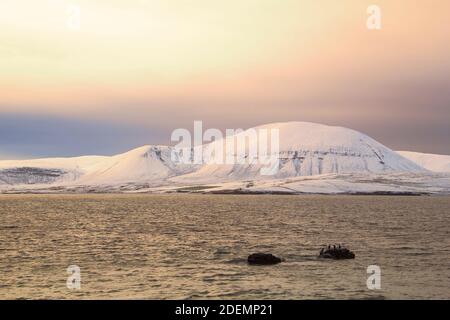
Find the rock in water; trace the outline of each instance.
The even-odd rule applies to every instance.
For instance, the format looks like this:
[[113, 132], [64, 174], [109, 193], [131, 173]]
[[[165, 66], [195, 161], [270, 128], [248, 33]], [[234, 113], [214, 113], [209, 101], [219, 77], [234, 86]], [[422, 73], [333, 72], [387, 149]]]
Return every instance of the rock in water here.
[[248, 263], [252, 265], [272, 265], [280, 263], [284, 260], [271, 254], [263, 253], [255, 253], [248, 256]]
[[355, 254], [353, 252], [346, 248], [332, 248], [325, 250], [321, 251], [319, 255], [320, 258], [325, 258], [338, 260], [345, 259], [353, 259], [355, 258]]

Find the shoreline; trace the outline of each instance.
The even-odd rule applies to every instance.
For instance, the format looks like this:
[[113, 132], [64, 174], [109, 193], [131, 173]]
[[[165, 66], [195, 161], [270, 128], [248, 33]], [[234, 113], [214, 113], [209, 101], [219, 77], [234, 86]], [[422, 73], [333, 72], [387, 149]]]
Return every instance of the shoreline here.
[[22, 191], [0, 192], [0, 196], [5, 195], [178, 195], [176, 194], [183, 195], [250, 195], [254, 196], [263, 195], [288, 196], [408, 196], [412, 197], [427, 196], [450, 196], [450, 194], [438, 193], [416, 192], [395, 192], [387, 191], [365, 192], [353, 192], [331, 193], [318, 193], [296, 192], [270, 191], [255, 191], [233, 190], [220, 190], [216, 191], [206, 192], [179, 191], [157, 192], [100, 192], [102, 191], [94, 192], [44, 192]]

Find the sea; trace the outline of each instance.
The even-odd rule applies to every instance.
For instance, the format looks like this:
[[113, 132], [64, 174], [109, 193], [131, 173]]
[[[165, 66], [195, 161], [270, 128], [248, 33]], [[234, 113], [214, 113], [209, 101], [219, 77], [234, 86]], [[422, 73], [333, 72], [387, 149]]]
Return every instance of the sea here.
[[[173, 194], [96, 194], [38, 195], [23, 194], [19, 195], [0, 195], [0, 299], [377, 299], [450, 299], [450, 196], [251, 195]], [[357, 255], [353, 260], [334, 260], [317, 258], [321, 248], [330, 244], [345, 246]], [[286, 260], [280, 264], [267, 266], [248, 265], [247, 256], [255, 252], [271, 253]]]

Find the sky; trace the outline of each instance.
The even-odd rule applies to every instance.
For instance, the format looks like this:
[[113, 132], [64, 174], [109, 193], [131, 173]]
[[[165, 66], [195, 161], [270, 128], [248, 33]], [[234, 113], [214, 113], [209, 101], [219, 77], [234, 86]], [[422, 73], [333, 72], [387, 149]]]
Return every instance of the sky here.
[[[365, 133], [393, 149], [450, 154], [450, 25], [448, 18], [450, 2], [446, 0], [307, 0], [39, 0], [1, 0], [0, 5], [0, 159], [91, 154], [116, 154], [144, 144], [170, 144], [170, 133], [177, 128], [192, 129], [194, 120], [202, 120], [205, 128], [246, 128], [266, 123], [284, 121], [308, 121], [348, 127]], [[374, 3], [381, 9], [381, 30], [367, 29], [367, 8]]]

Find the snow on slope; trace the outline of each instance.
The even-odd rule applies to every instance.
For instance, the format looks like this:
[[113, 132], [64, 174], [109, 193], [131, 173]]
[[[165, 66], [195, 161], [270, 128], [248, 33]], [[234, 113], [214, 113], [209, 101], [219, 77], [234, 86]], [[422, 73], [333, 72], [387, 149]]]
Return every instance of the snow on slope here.
[[96, 164], [100, 161], [110, 158], [106, 156], [81, 156], [83, 157], [61, 158], [45, 158], [41, 159], [21, 160], [0, 160], [0, 170], [3, 169], [21, 167], [29, 167], [52, 168], [58, 168], [68, 170], [79, 170], [83, 172], [87, 170], [92, 166]]
[[[196, 171], [188, 175], [177, 177], [177, 181], [187, 181], [192, 180], [197, 181], [263, 179], [283, 178], [301, 176], [308, 176], [325, 174], [352, 173], [362, 172], [369, 173], [420, 172], [426, 171], [422, 167], [403, 157], [366, 135], [350, 129], [305, 122], [288, 122], [284, 123], [275, 123], [256, 127], [255, 130], [267, 129], [270, 133], [270, 129], [278, 129], [280, 144], [278, 157], [280, 161], [279, 172], [272, 176], [261, 176], [260, 169], [265, 166], [259, 163], [253, 164], [236, 164], [232, 165], [214, 164], [206, 164]], [[224, 141], [228, 142], [238, 136], [249, 135], [250, 129], [233, 137], [228, 137], [223, 141], [219, 141], [209, 144], [204, 148], [223, 148]]]
[[33, 184], [45, 183], [66, 182], [74, 181], [89, 171], [98, 163], [108, 158], [101, 156], [85, 156], [81, 157], [36, 159], [28, 160], [6, 160], [0, 161], [0, 185]]
[[176, 164], [171, 161], [171, 147], [165, 146], [143, 146], [122, 154], [111, 156], [91, 156], [72, 158], [56, 158], [14, 161], [0, 161], [0, 184], [14, 185], [19, 184], [38, 184], [55, 183], [67, 185], [72, 184], [84, 184], [91, 185], [141, 182], [159, 182], [170, 177], [192, 171], [196, 166]]
[[240, 181], [227, 182], [210, 186], [204, 189], [199, 188], [192, 192], [211, 193], [276, 193], [299, 194], [303, 193], [326, 194], [403, 194], [419, 194], [423, 193], [440, 194], [450, 194], [450, 176], [441, 174], [431, 173], [424, 174], [420, 173], [366, 174], [368, 173], [355, 173], [351, 174], [325, 175], [272, 180], [252, 181], [251, 183], [244, 181]]
[[[172, 161], [171, 154], [174, 148], [166, 146], [144, 146], [119, 155], [108, 157], [101, 156], [10, 161], [0, 161], [0, 185], [12, 186], [23, 184], [82, 185], [113, 185], [133, 183], [137, 184], [166, 185], [175, 183], [196, 184], [205, 182], [212, 183], [223, 181], [266, 180], [330, 174], [362, 173], [366, 174], [413, 173], [427, 173], [425, 169], [363, 134], [349, 129], [304, 122], [289, 122], [264, 125], [254, 128], [258, 131], [262, 129], [279, 129], [280, 137], [279, 153], [274, 155], [280, 160], [279, 172], [271, 176], [261, 176], [260, 169], [266, 165], [249, 163], [229, 165], [208, 163], [202, 165], [182, 164]], [[222, 146], [224, 141], [215, 141], [202, 147], [207, 151]], [[249, 130], [227, 139], [232, 139], [249, 134]]]
[[196, 167], [188, 164], [186, 165], [174, 163], [171, 159], [171, 155], [172, 147], [164, 146], [153, 146], [147, 145], [130, 151], [125, 153], [110, 157], [98, 163], [91, 169], [89, 173], [85, 174], [78, 182], [84, 184], [97, 184], [143, 182], [149, 183], [156, 182], [160, 182], [170, 177], [186, 173], [191, 171]]
[[427, 169], [431, 171], [436, 172], [450, 173], [450, 155], [443, 155], [420, 153], [416, 152], [402, 151], [398, 151], [397, 153], [406, 158]]

